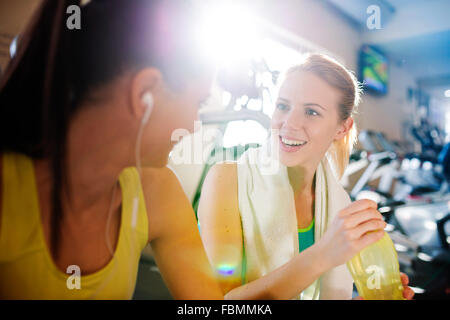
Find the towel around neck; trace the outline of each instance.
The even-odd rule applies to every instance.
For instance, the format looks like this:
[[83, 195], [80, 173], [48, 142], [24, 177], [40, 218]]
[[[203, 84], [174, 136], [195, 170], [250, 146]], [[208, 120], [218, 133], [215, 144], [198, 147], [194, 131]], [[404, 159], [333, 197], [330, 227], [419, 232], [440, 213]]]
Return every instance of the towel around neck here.
[[[270, 154], [270, 147], [266, 144], [259, 148], [248, 149], [240, 158], [237, 163], [238, 185], [238, 195], [243, 234], [246, 264], [246, 281], [250, 282], [263, 276], [288, 262], [299, 252], [298, 243], [297, 221], [294, 198], [286, 167], [275, 157]], [[314, 233], [315, 241], [319, 241], [336, 214], [351, 203], [349, 196], [337, 180], [326, 157], [320, 163], [316, 171], [315, 192], [315, 229]], [[351, 299], [352, 295], [353, 281], [346, 265], [341, 265], [326, 272], [308, 288], [309, 296], [301, 294], [294, 299]]]

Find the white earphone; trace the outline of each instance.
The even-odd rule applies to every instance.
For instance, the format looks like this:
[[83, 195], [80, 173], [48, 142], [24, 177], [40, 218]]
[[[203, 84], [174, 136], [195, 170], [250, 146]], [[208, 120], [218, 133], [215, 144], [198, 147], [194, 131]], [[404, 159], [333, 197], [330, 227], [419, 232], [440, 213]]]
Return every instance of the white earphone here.
[[143, 96], [142, 98], [142, 102], [146, 105], [146, 109], [142, 118], [141, 122], [144, 124], [148, 121], [152, 112], [154, 104], [154, 101], [153, 96], [151, 92], [147, 91]]
[[[142, 103], [146, 105], [146, 108], [142, 117], [141, 122], [140, 128], [139, 128], [135, 147], [136, 167], [137, 168], [139, 181], [141, 180], [141, 158], [140, 153], [141, 141], [144, 128], [149, 119], [153, 109], [154, 103], [153, 95], [150, 91], [146, 91], [142, 97]], [[136, 194], [133, 200], [132, 223], [133, 229], [136, 225], [139, 203], [139, 194]], [[139, 190], [140, 186], [137, 186], [136, 190]]]

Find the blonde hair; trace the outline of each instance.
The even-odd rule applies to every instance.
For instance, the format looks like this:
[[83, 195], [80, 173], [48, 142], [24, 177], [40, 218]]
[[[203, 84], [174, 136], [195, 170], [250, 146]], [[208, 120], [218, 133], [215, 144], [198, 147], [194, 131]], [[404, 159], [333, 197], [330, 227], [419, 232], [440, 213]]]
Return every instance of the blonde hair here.
[[[361, 87], [353, 73], [348, 70], [340, 63], [328, 56], [321, 54], [306, 54], [301, 63], [289, 68], [285, 73], [283, 78], [294, 72], [303, 71], [311, 72], [326, 82], [331, 86], [339, 90], [342, 94], [341, 100], [338, 106], [338, 112], [340, 121], [345, 121], [354, 114], [360, 101], [362, 92]], [[341, 178], [349, 161], [349, 156], [357, 138], [357, 129], [354, 122], [353, 125], [344, 138], [334, 141], [327, 152], [327, 156], [330, 160], [339, 179]]]

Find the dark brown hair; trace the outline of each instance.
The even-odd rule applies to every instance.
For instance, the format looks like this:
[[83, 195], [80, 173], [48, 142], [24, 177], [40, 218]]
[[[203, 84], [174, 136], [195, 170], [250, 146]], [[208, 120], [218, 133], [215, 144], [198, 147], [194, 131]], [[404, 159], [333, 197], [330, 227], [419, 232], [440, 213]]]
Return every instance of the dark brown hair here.
[[96, 89], [109, 83], [126, 72], [133, 72], [151, 65], [161, 70], [165, 81], [173, 90], [180, 89], [190, 79], [199, 75], [205, 66], [195, 51], [194, 27], [195, 12], [187, 1], [143, 0], [93, 0], [81, 8], [81, 29], [68, 30], [65, 20], [70, 16], [65, 12], [69, 6], [75, 4], [80, 6], [80, 1], [62, 0], [44, 0], [21, 37], [17, 53], [10, 63], [0, 83], [0, 152], [12, 151], [25, 154], [32, 158], [45, 158], [50, 160], [53, 182], [51, 197], [51, 244], [54, 255], [58, 254], [59, 227], [63, 212], [61, 196], [66, 190], [66, 146], [67, 130], [71, 117]]

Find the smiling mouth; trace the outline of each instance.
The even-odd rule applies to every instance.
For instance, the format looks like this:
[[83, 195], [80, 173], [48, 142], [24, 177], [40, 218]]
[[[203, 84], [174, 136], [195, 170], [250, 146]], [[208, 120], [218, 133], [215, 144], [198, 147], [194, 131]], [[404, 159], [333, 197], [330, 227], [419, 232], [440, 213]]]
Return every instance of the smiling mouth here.
[[283, 151], [289, 152], [293, 152], [298, 150], [307, 144], [307, 141], [301, 140], [288, 139], [284, 137], [280, 136], [279, 135], [280, 147]]

